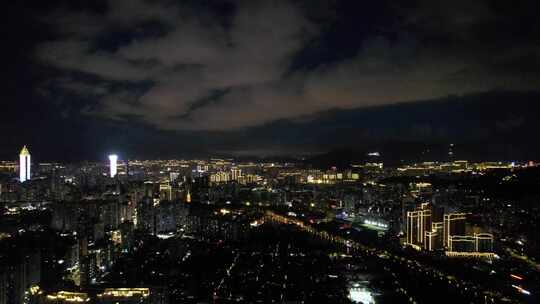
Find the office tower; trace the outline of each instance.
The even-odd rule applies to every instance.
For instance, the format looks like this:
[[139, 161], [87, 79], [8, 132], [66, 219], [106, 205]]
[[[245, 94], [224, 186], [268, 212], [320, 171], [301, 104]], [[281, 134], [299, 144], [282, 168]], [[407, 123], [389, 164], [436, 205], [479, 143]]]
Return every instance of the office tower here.
[[450, 213], [444, 215], [444, 239], [443, 239], [445, 247], [450, 247], [449, 241], [451, 236], [466, 236], [466, 219], [467, 213]]
[[110, 177], [113, 178], [117, 175], [117, 164], [118, 156], [114, 154], [110, 155], [109, 154], [110, 166]]
[[20, 154], [20, 167], [19, 165], [20, 173], [20, 182], [24, 182], [31, 179], [31, 157], [29, 152], [26, 146], [24, 146], [21, 151]]
[[414, 211], [407, 212], [406, 232], [407, 240], [408, 244], [416, 245], [420, 245], [424, 244], [425, 240], [426, 232], [431, 231], [431, 210], [430, 205], [426, 203], [427, 204], [423, 204]]

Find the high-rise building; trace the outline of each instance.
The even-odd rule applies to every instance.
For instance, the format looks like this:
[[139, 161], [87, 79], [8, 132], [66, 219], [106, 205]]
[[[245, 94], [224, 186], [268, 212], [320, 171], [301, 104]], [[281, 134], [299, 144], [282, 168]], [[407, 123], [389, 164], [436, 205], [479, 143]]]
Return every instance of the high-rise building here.
[[474, 236], [456, 235], [450, 235], [448, 241], [447, 249], [451, 252], [474, 252], [476, 248], [476, 239]]
[[167, 180], [163, 180], [159, 185], [160, 200], [165, 200], [172, 201], [173, 197], [172, 196], [172, 190], [173, 190], [169, 181]]
[[117, 175], [117, 166], [118, 156], [115, 154], [111, 154], [113, 155], [109, 155], [110, 165], [110, 177], [113, 178]]
[[424, 248], [429, 251], [437, 250], [443, 248], [443, 233], [444, 235], [443, 228], [443, 222], [432, 222], [431, 227], [431, 231], [427, 231], [424, 243]]
[[476, 252], [493, 252], [493, 235], [489, 233], [475, 233], [474, 236], [476, 240], [475, 248]]
[[445, 247], [449, 247], [449, 241], [451, 236], [462, 236], [466, 235], [466, 219], [467, 213], [450, 213], [448, 214], [444, 214], [444, 222], [443, 220], [444, 228], [444, 237], [443, 241]]
[[7, 263], [0, 265], [0, 304], [24, 303], [26, 293], [24, 292], [31, 286], [39, 284], [41, 277], [41, 255], [39, 251], [30, 251], [26, 252], [22, 251], [11, 257], [7, 257]]
[[20, 163], [19, 167], [20, 171], [20, 182], [24, 182], [31, 179], [31, 157], [29, 152], [26, 146], [24, 146], [21, 151], [20, 154]]
[[448, 246], [447, 248], [449, 252], [457, 252], [461, 253], [465, 252], [472, 253], [493, 253], [493, 235], [489, 233], [476, 233], [473, 235], [467, 235], [463, 236], [459, 235], [450, 235], [448, 242]]
[[[406, 233], [407, 229], [407, 214], [409, 211], [413, 211], [415, 210], [417, 205], [414, 200], [413, 196], [410, 196], [402, 198], [401, 207], [402, 205], [402, 215], [400, 224], [400, 228], [403, 233]], [[366, 195], [369, 195], [369, 192], [365, 192], [364, 195], [364, 201], [366, 201]]]
[[417, 245], [419, 246], [425, 243], [426, 232], [431, 231], [431, 209], [429, 204], [422, 204], [414, 211], [409, 211], [405, 214], [407, 214], [406, 230], [407, 243], [413, 245]]
[[242, 174], [241, 169], [237, 168], [232, 168], [231, 171], [231, 180], [237, 181]]

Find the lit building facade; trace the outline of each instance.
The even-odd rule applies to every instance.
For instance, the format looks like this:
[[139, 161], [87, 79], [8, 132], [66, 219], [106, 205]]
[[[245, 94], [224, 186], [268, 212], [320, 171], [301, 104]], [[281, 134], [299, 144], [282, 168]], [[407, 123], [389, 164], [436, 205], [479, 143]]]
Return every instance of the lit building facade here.
[[407, 211], [406, 234], [408, 244], [422, 246], [425, 242], [426, 232], [431, 232], [431, 209], [429, 204], [422, 204], [416, 211]]
[[162, 181], [159, 186], [160, 199], [172, 201], [173, 198], [172, 194], [173, 190], [169, 181], [167, 179], [166, 181]]
[[241, 169], [236, 168], [232, 168], [231, 171], [231, 179], [235, 181], [237, 181], [242, 174], [242, 173]]
[[474, 235], [475, 239], [475, 248], [476, 252], [492, 252], [493, 250], [493, 240], [494, 238], [492, 234], [488, 233], [478, 233]]
[[432, 222], [431, 227], [431, 231], [427, 231], [424, 243], [424, 249], [431, 251], [441, 249], [443, 248], [443, 222]]
[[101, 293], [97, 293], [97, 303], [101, 303], [105, 304], [112, 303], [150, 303], [150, 290], [147, 288], [107, 288]]
[[87, 302], [91, 300], [87, 293], [83, 292], [58, 291], [58, 292], [46, 295], [44, 303], [58, 304], [78, 302]]
[[110, 155], [109, 154], [110, 168], [110, 177], [113, 178], [117, 175], [117, 166], [118, 156], [114, 154]]
[[20, 176], [20, 182], [24, 182], [31, 179], [31, 157], [29, 152], [26, 146], [24, 146], [21, 151], [20, 154], [19, 164]]
[[448, 251], [453, 252], [466, 252], [485, 253], [489, 253], [493, 251], [493, 235], [489, 233], [479, 233], [471, 236], [459, 236], [455, 235], [450, 237], [448, 241]]
[[466, 221], [467, 213], [450, 213], [444, 215], [444, 222], [443, 220], [444, 228], [444, 239], [443, 239], [445, 247], [449, 247], [449, 241], [451, 236], [462, 236], [466, 235]]
[[448, 240], [448, 248], [447, 246], [448, 251], [453, 252], [473, 252], [475, 251], [476, 243], [476, 238], [473, 236], [451, 235]]

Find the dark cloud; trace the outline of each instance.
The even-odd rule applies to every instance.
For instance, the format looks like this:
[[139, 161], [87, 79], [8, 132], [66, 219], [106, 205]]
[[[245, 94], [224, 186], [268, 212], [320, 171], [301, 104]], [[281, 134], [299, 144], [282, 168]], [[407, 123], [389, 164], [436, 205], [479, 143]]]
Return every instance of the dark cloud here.
[[[497, 89], [529, 90], [537, 88], [540, 83], [537, 70], [524, 76], [517, 67], [508, 69], [526, 55], [529, 60], [538, 58], [538, 48], [529, 40], [524, 40], [519, 47], [502, 45], [489, 27], [514, 18], [503, 14], [487, 1], [456, 1], [444, 4], [421, 0], [408, 7], [388, 6], [383, 19], [393, 21], [381, 24], [369, 24], [375, 30], [369, 33], [353, 27], [363, 23], [349, 23], [347, 39], [360, 41], [353, 55], [327, 64], [313, 64], [311, 69], [289, 70], [296, 56], [323, 36], [340, 18], [339, 3], [322, 7], [329, 12], [314, 12], [298, 1], [248, 1], [228, 2], [231, 8], [224, 13], [213, 6], [202, 7], [187, 3], [177, 5], [169, 1], [122, 0], [108, 2], [103, 12], [59, 9], [51, 12], [50, 23], [57, 30], [58, 38], [38, 46], [37, 55], [42, 63], [67, 72], [74, 71], [90, 74], [109, 82], [152, 82], [145, 92], [111, 91], [101, 94], [93, 114], [115, 119], [134, 117], [162, 129], [183, 130], [211, 130], [234, 129], [259, 125], [279, 119], [296, 117], [336, 108], [345, 109], [437, 98], [453, 94], [466, 94]], [[111, 49], [96, 47], [96, 41], [114, 29], [125, 29], [123, 43]], [[151, 21], [164, 25], [167, 30], [153, 35], [136, 35]], [[80, 94], [88, 93], [83, 83], [79, 83]], [[216, 102], [199, 104], [213, 96]], [[353, 11], [343, 18], [355, 18]], [[70, 92], [77, 88], [63, 85]], [[227, 92], [215, 97], [214, 91]], [[358, 16], [374, 13], [370, 12], [358, 12]]]
[[[536, 1], [521, 1], [517, 4], [497, 1], [410, 1], [405, 4], [392, 1], [307, 1], [302, 0], [236, 1], [103, 0], [88, 2], [54, 0], [32, 5], [17, 4], [9, 7], [23, 17], [5, 17], [9, 24], [18, 26], [7, 40], [14, 48], [4, 58], [16, 58], [15, 63], [7, 63], [9, 74], [18, 75], [10, 91], [16, 100], [27, 100], [48, 115], [55, 128], [76, 120], [77, 130], [99, 141], [99, 135], [90, 130], [101, 124], [107, 126], [97, 130], [138, 130], [129, 138], [144, 142], [166, 134], [189, 139], [195, 152], [215, 147], [220, 150], [261, 151], [259, 147], [245, 147], [248, 141], [280, 151], [287, 151], [294, 140], [291, 136], [306, 136], [284, 130], [284, 121], [309, 125], [320, 135], [303, 143], [318, 151], [326, 135], [338, 130], [347, 130], [348, 134], [389, 137], [450, 138], [455, 122], [445, 120], [447, 125], [434, 125], [425, 121], [404, 121], [401, 129], [392, 127], [334, 123], [321, 130], [310, 122], [320, 123], [319, 116], [337, 109], [354, 113], [375, 107], [437, 99], [456, 95], [467, 96], [481, 92], [500, 91], [529, 92], [540, 88], [540, 47], [538, 37], [540, 22], [535, 15], [539, 6]], [[510, 132], [521, 127], [521, 114], [503, 118], [490, 125], [501, 131]], [[256, 133], [270, 126], [280, 131], [264, 131], [273, 135], [255, 139]], [[472, 133], [491, 134], [488, 128], [478, 124]], [[6, 110], [10, 117], [24, 109], [14, 105]], [[46, 122], [44, 117], [29, 113], [25, 119]], [[512, 101], [498, 100], [493, 106], [509, 105]], [[21, 93], [21, 83], [32, 89]], [[195, 140], [198, 135], [207, 138]]]

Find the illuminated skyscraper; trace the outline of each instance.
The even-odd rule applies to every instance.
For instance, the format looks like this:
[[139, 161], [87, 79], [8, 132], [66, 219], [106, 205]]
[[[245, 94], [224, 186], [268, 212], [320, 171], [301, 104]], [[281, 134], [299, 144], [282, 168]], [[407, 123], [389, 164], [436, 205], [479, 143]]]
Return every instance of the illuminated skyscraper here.
[[465, 228], [467, 213], [450, 213], [444, 215], [443, 227], [444, 233], [444, 239], [443, 237], [444, 246], [449, 247], [449, 243], [451, 236], [466, 236]]
[[111, 154], [113, 155], [109, 155], [110, 165], [110, 177], [113, 178], [117, 175], [117, 164], [118, 156], [115, 154]]
[[20, 154], [20, 167], [19, 165], [20, 173], [20, 182], [24, 182], [31, 179], [31, 157], [29, 152], [26, 146], [24, 146], [21, 151]]
[[415, 211], [411, 211], [407, 212], [406, 232], [407, 242], [408, 244], [421, 246], [425, 242], [426, 232], [430, 232], [432, 228], [431, 219], [431, 206], [428, 204], [421, 204]]
[[443, 236], [444, 232], [443, 226], [443, 222], [432, 222], [431, 225], [431, 231], [427, 231], [424, 243], [424, 249], [428, 250], [429, 251], [437, 250], [443, 248]]

